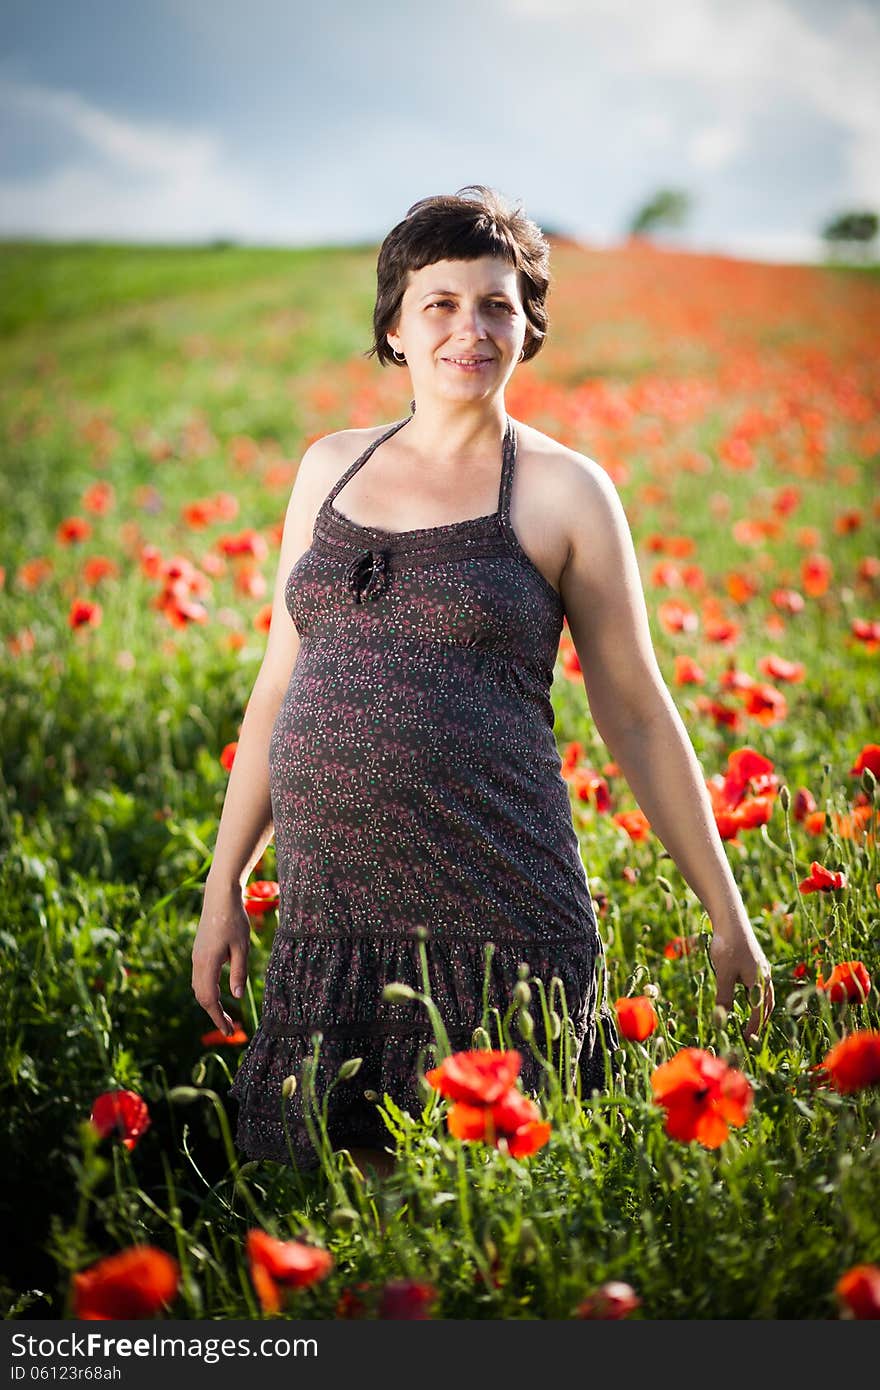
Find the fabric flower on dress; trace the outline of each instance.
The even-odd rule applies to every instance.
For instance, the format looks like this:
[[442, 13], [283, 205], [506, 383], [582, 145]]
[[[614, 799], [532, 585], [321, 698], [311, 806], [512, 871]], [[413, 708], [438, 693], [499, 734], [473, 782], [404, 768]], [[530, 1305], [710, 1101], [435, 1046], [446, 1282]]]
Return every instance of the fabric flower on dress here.
[[349, 567], [347, 574], [349, 586], [355, 602], [359, 603], [366, 599], [374, 599], [387, 589], [387, 552], [380, 550], [369, 550], [357, 556]]

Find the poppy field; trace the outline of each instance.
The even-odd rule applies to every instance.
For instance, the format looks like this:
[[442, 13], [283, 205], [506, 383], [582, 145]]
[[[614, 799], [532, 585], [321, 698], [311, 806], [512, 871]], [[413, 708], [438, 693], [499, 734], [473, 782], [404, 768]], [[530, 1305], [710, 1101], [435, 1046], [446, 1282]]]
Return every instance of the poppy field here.
[[[309, 1173], [236, 1153], [230, 1083], [257, 1022], [279, 896], [271, 844], [244, 891], [252, 931], [248, 986], [241, 1001], [221, 989], [235, 1032], [215, 1031], [191, 993], [191, 951], [238, 730], [264, 649], [283, 518], [301, 452], [323, 432], [395, 421], [409, 411], [409, 375], [368, 362], [376, 247], [279, 250], [2, 245], [0, 650], [3, 718], [0, 812], [0, 1040], [4, 1157], [0, 1307], [5, 1318], [824, 1319], [880, 1317], [880, 856], [878, 850], [880, 595], [880, 277], [869, 271], [750, 263], [629, 243], [605, 252], [560, 241], [552, 248], [549, 341], [534, 361], [516, 369], [504, 399], [509, 413], [601, 463], [616, 483], [634, 534], [657, 658], [702, 766], [720, 835], [753, 927], [771, 965], [777, 1005], [760, 1038], [744, 1034], [751, 1005], [742, 988], [731, 1012], [716, 1007], [707, 915], [646, 819], [590, 719], [578, 656], [564, 626], [552, 689], [557, 743], [607, 960], [621, 1046], [605, 1052], [606, 1090], [587, 1096], [567, 1063], [569, 1027], [561, 992], [523, 967], [507, 1011], [488, 1010], [467, 1051], [451, 1052], [426, 982], [418, 996], [436, 1031], [422, 1065], [424, 1109], [415, 1115], [377, 1094], [397, 1164], [390, 1176], [366, 1175], [326, 1142], [326, 1102], [304, 1069], [284, 1084], [305, 1096], [320, 1166]], [[545, 1092], [527, 1095], [518, 1078], [527, 1052], [546, 1063]], [[358, 1086], [354, 1052], [332, 1085]]]

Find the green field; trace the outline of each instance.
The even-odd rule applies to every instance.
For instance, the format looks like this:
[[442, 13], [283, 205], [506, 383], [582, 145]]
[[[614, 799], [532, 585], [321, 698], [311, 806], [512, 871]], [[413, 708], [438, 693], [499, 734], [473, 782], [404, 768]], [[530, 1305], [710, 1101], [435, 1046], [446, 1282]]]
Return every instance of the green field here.
[[[409, 411], [409, 377], [369, 360], [377, 247], [285, 251], [0, 243], [0, 468], [2, 676], [0, 999], [5, 1166], [0, 1306], [8, 1318], [70, 1316], [72, 1275], [131, 1245], [159, 1246], [179, 1263], [173, 1316], [231, 1318], [262, 1313], [245, 1255], [246, 1232], [256, 1227], [330, 1251], [331, 1273], [286, 1297], [282, 1312], [305, 1319], [343, 1317], [360, 1285], [364, 1317], [393, 1281], [430, 1284], [436, 1317], [567, 1319], [606, 1281], [626, 1281], [644, 1318], [836, 1318], [844, 1309], [834, 1287], [849, 1268], [880, 1263], [880, 1076], [843, 1095], [815, 1070], [842, 1037], [880, 1030], [880, 895], [876, 777], [854, 765], [879, 743], [877, 469], [880, 458], [880, 285], [875, 274], [839, 268], [767, 266], [632, 247], [602, 253], [565, 244], [554, 251], [548, 346], [512, 377], [507, 410], [602, 463], [616, 481], [636, 542], [658, 659], [708, 779], [724, 773], [730, 753], [750, 746], [772, 762], [777, 781], [770, 819], [725, 844], [750, 919], [773, 968], [777, 1008], [759, 1045], [744, 1040], [745, 998], [724, 1021], [715, 1012], [705, 913], [655, 834], [633, 839], [615, 818], [637, 805], [596, 731], [563, 639], [553, 693], [559, 751], [608, 781], [610, 807], [572, 791], [573, 815], [608, 951], [611, 999], [655, 988], [659, 1027], [645, 1042], [625, 1042], [607, 1093], [591, 1100], [558, 1091], [542, 1102], [552, 1137], [525, 1158], [448, 1136], [442, 1104], [408, 1117], [386, 1098], [390, 1144], [400, 1156], [393, 1178], [366, 1185], [340, 1155], [311, 1177], [269, 1163], [241, 1165], [231, 1150], [227, 1093], [241, 1050], [201, 1043], [208, 1024], [190, 989], [190, 954], [227, 779], [219, 755], [235, 738], [262, 655], [281, 526], [296, 466], [308, 441], [328, 431], [395, 420]], [[686, 1046], [717, 1053], [750, 1080], [752, 1113], [715, 1149], [669, 1137], [650, 1085], [654, 1069]], [[146, 546], [167, 562], [183, 556], [205, 577], [206, 621], [174, 626], [154, 603], [161, 582], [143, 564]], [[151, 1126], [130, 1150], [86, 1124], [97, 1095], [123, 1087], [148, 1103]], [[240, 1005], [223, 996], [249, 1037], [256, 1025], [275, 914], [253, 920], [249, 992]], [[265, 592], [242, 584], [219, 542], [248, 528], [266, 537]], [[857, 960], [873, 980], [866, 999], [833, 1000], [816, 979]], [[188, 509], [221, 493], [237, 500], [236, 515], [197, 528]], [[841, 891], [799, 892], [813, 861], [847, 876]], [[100, 604], [94, 623], [70, 626], [74, 601]], [[663, 606], [674, 598], [697, 618], [677, 631]], [[768, 674], [770, 655], [803, 666], [800, 678]], [[754, 703], [725, 679], [732, 667], [754, 679]], [[522, 1012], [511, 1008], [506, 1041], [524, 1047]], [[680, 657], [702, 667], [702, 681], [678, 683]], [[736, 626], [728, 641], [712, 638], [711, 622], [724, 617]], [[657, 542], [674, 536], [692, 543], [676, 556]], [[676, 937], [695, 939], [688, 955], [666, 951]], [[255, 878], [275, 879], [271, 846]], [[535, 991], [536, 1043], [544, 1045], [543, 1018]]]

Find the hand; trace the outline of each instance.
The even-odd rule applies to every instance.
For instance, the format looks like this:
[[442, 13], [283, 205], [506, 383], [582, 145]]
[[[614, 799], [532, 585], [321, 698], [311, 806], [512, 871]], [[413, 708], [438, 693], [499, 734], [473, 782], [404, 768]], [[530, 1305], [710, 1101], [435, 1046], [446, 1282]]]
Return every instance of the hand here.
[[751, 997], [753, 987], [757, 986], [760, 996], [756, 1002], [752, 996], [753, 1007], [745, 1030], [746, 1037], [757, 1036], [768, 1020], [774, 1006], [775, 999], [769, 964], [750, 926], [737, 922], [720, 928], [714, 924], [708, 950], [710, 962], [716, 976], [716, 1002], [729, 1012], [733, 1006], [735, 984], [744, 984]]
[[220, 998], [220, 974], [225, 961], [230, 961], [230, 987], [234, 996], [239, 997], [243, 994], [247, 978], [247, 963], [250, 946], [250, 924], [239, 886], [213, 887], [209, 881], [206, 885], [202, 912], [192, 951], [192, 988], [197, 1000], [218, 1028], [229, 1036], [236, 1026], [223, 1008]]

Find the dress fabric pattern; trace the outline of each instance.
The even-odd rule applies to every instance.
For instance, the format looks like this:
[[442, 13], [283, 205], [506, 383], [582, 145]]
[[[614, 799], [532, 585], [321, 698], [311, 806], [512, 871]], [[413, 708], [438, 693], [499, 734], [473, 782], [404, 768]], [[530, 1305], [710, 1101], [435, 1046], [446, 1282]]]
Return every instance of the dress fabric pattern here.
[[[454, 1049], [467, 1048], [483, 1014], [485, 944], [494, 943], [486, 1000], [504, 1016], [524, 961], [549, 990], [552, 975], [562, 980], [586, 1094], [605, 1085], [597, 1019], [610, 1043], [616, 1041], [612, 1013], [597, 997], [604, 955], [557, 748], [550, 691], [564, 614], [563, 600], [525, 553], [510, 524], [510, 502], [517, 444], [514, 424], [506, 417], [498, 508], [492, 515], [398, 533], [356, 524], [333, 506], [335, 496], [380, 444], [409, 422], [407, 416], [376, 438], [336, 483], [317, 515], [311, 545], [290, 570], [284, 598], [302, 641], [269, 744], [270, 789], [279, 891], [279, 921], [267, 964], [261, 1021], [242, 1058], [230, 1093], [239, 1103], [236, 1144], [247, 1156], [312, 1167], [318, 1162], [303, 1118], [301, 1066], [313, 1054], [312, 1034], [322, 1034], [314, 1086], [319, 1100], [346, 1058], [363, 1058], [355, 1077], [335, 1085], [327, 1105], [332, 1144], [383, 1147], [391, 1139], [370, 1093], [385, 1094], [416, 1116], [425, 1102], [418, 1086], [418, 1063], [431, 1064], [432, 1025], [420, 1001], [383, 1001], [383, 986], [396, 980], [423, 989], [416, 928], [424, 927], [431, 991]], [[523, 1043], [523, 1086], [537, 1092], [542, 1071]], [[296, 1074], [294, 1095], [282, 1100], [282, 1082]], [[537, 1044], [544, 1042], [540, 1008], [535, 1008]]]

